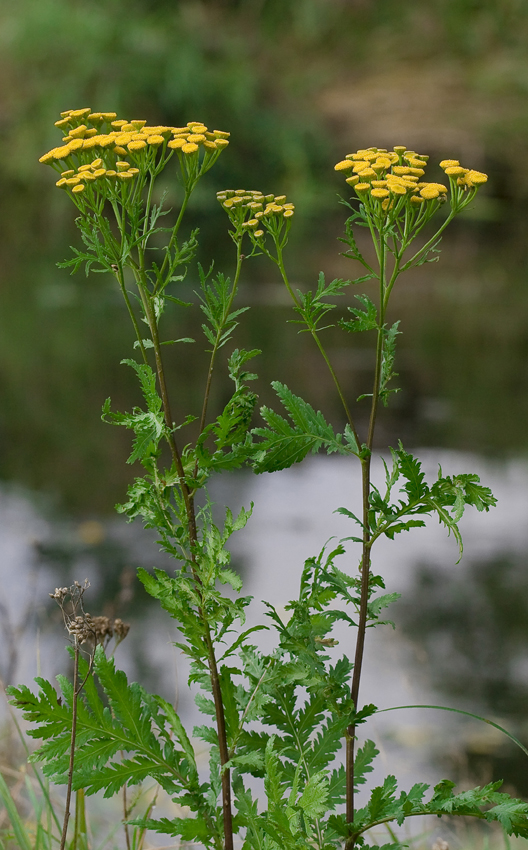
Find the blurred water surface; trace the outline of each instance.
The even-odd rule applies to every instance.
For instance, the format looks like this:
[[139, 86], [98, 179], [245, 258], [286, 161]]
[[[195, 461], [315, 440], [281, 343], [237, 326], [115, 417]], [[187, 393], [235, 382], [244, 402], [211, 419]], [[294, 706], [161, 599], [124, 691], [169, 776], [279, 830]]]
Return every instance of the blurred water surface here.
[[[523, 461], [498, 462], [455, 452], [425, 450], [419, 453], [429, 481], [435, 477], [439, 462], [445, 474], [475, 470], [498, 497], [499, 505], [487, 514], [468, 510], [461, 523], [466, 553], [459, 565], [456, 542], [436, 522], [430, 521], [425, 529], [399, 535], [394, 542], [382, 540], [375, 547], [374, 568], [385, 576], [388, 591], [403, 593], [388, 613], [396, 625], [369, 631], [361, 698], [382, 708], [418, 704], [449, 705], [490, 717], [528, 742], [525, 707], [528, 694], [528, 627], [525, 614], [528, 495], [528, 467]], [[150, 535], [119, 520], [74, 524], [44, 516], [27, 498], [4, 492], [0, 506], [1, 584], [7, 589], [0, 615], [4, 637], [0, 658], [3, 681], [29, 681], [38, 670], [49, 678], [68, 667], [62, 621], [47, 593], [55, 587], [88, 577], [92, 585], [85, 600], [90, 613], [121, 617], [132, 622], [130, 635], [118, 651], [117, 660], [133, 679], [175, 701], [184, 721], [192, 726], [199, 718], [186, 682], [187, 660], [171, 645], [178, 637], [172, 620], [145, 595], [133, 574], [137, 565], [170, 567]], [[343, 504], [356, 513], [361, 505], [357, 469], [339, 460], [316, 457], [297, 468], [259, 477], [239, 474], [224, 476], [214, 483], [211, 491], [220, 512], [227, 503], [235, 510], [254, 501], [254, 513], [246, 529], [233, 538], [233, 565], [244, 578], [244, 592], [254, 597], [248, 616], [249, 624], [266, 622], [264, 599], [282, 611], [287, 601], [296, 597], [303, 560], [319, 553], [325, 542], [354, 534], [350, 521], [333, 511]], [[397, 772], [405, 786], [421, 778], [436, 782], [445, 774], [488, 781], [499, 773], [520, 793], [527, 793], [523, 755], [490, 726], [453, 714], [415, 709], [376, 715], [360, 732], [381, 741], [382, 750], [374, 780], [384, 771]], [[360, 555], [350, 543], [346, 555], [340, 557], [340, 568], [354, 572]], [[269, 651], [275, 643], [273, 631], [257, 633], [251, 640]], [[353, 656], [353, 637], [341, 629], [339, 650]], [[381, 462], [377, 462], [374, 476], [383, 476]], [[496, 579], [485, 596], [490, 575]]]

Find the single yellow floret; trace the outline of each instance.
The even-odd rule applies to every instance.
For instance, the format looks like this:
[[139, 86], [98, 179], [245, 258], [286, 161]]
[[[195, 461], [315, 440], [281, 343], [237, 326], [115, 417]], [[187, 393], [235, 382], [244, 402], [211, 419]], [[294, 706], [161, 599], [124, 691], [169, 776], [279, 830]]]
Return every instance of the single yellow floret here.
[[226, 132], [218, 130], [213, 130], [213, 134], [217, 139], [221, 139], [226, 140], [229, 138], [230, 134], [229, 132]]
[[294, 210], [292, 209], [288, 209], [284, 211], [283, 217], [286, 218], [292, 217], [294, 214]]
[[95, 168], [100, 168], [103, 162], [104, 161], [100, 158], [96, 158], [91, 164], [92, 168], [97, 169]]
[[115, 138], [116, 145], [124, 146], [130, 142], [133, 138], [135, 134], [128, 132], [124, 132], [118, 134]]
[[94, 173], [94, 177], [98, 178], [104, 176], [106, 173], [106, 169], [104, 168], [99, 168], [95, 170], [94, 169], [93, 175]]
[[418, 205], [423, 203], [424, 202], [424, 198], [419, 195], [414, 195], [410, 197], [410, 202]]
[[90, 108], [82, 108], [84, 109], [75, 110], [70, 112], [70, 118], [82, 118], [90, 114], [91, 110]]
[[395, 153], [399, 154], [403, 154], [407, 150], [406, 147], [406, 146], [400, 145], [392, 146]]
[[219, 150], [221, 148], [218, 148], [215, 142], [209, 141], [205, 141], [204, 143], [203, 141], [203, 146], [206, 150], [213, 151]]
[[172, 149], [181, 149], [186, 143], [186, 139], [181, 137], [172, 140], [168, 142], [168, 147]]
[[484, 184], [488, 181], [488, 176], [484, 173], [475, 170], [471, 170], [465, 175], [466, 181], [470, 182], [475, 186]]
[[95, 113], [91, 113], [87, 116], [87, 120], [92, 123], [100, 123], [104, 120], [103, 115], [104, 114], [100, 113], [94, 112]]
[[346, 159], [339, 162], [334, 166], [334, 170], [339, 171], [347, 171], [353, 168], [354, 162]]
[[130, 122], [131, 126], [137, 130], [141, 130], [145, 125], [147, 121], [143, 119], [139, 120], [135, 120], [135, 119]]
[[71, 169], [61, 173], [61, 177], [65, 178], [73, 176], [75, 173], [75, 171]]
[[55, 149], [51, 150], [53, 151], [50, 151], [39, 158], [38, 162], [45, 164], [47, 164], [55, 160], [55, 152], [54, 154]]
[[71, 152], [78, 150], [84, 147], [84, 140], [79, 138], [79, 139], [74, 138], [71, 142], [69, 142], [67, 146]]
[[67, 182], [67, 180], [63, 177], [57, 181], [55, 185], [58, 187], [60, 187], [64, 186]]
[[355, 187], [356, 192], [360, 193], [361, 194], [367, 192], [370, 188], [370, 184], [361, 182], [356, 184]]
[[229, 141], [227, 139], [223, 138], [218, 138], [215, 144], [218, 149], [221, 149], [226, 147], [229, 145]]
[[105, 121], [110, 122], [114, 119], [118, 118], [117, 117], [117, 113], [113, 112], [103, 112], [102, 115]]
[[69, 178], [66, 181], [66, 185], [70, 186], [74, 186], [79, 184], [81, 181], [80, 177], [76, 176]]
[[449, 166], [444, 169], [446, 174], [451, 177], [460, 177], [464, 175], [468, 172], [468, 169], [462, 167], [458, 165], [456, 166]]
[[147, 137], [147, 143], [152, 146], [156, 147], [164, 143], [165, 140], [163, 136], [155, 134]]
[[400, 195], [405, 195], [407, 192], [407, 188], [401, 183], [392, 182], [387, 181], [387, 187], [391, 194]]
[[82, 138], [88, 127], [84, 124], [82, 124], [77, 127], [71, 130], [69, 134], [71, 139], [72, 138]]
[[448, 168], [449, 167], [456, 166], [460, 165], [458, 160], [444, 160], [440, 162], [440, 167], [444, 169]]
[[358, 172], [361, 181], [376, 179], [377, 175], [373, 168], [368, 167]]
[[347, 184], [348, 184], [352, 187], [359, 183], [360, 178], [356, 175], [357, 176], [353, 176], [346, 179]]
[[187, 138], [188, 143], [192, 143], [199, 144], [206, 141], [206, 136], [202, 134], [198, 133], [191, 133]]
[[54, 125], [59, 128], [64, 128], [68, 126], [69, 122], [68, 118], [63, 118], [58, 121], [54, 122]]
[[438, 189], [435, 186], [430, 185], [423, 187], [420, 191], [420, 196], [426, 200], [432, 200], [438, 198], [440, 193]]
[[83, 183], [80, 183], [73, 187], [72, 192], [77, 193], [84, 191], [85, 187]]
[[193, 143], [188, 143], [187, 141], [182, 147], [182, 152], [190, 155], [198, 151], [198, 145], [197, 145]]
[[128, 150], [134, 152], [139, 151], [147, 147], [146, 141], [142, 140], [135, 140], [129, 142], [127, 146]]
[[383, 188], [373, 188], [371, 192], [371, 196], [378, 199], [383, 199], [389, 196], [389, 192], [387, 189]]
[[121, 161], [117, 161], [116, 164], [116, 168], [120, 171], [128, 170], [129, 164], [128, 162]]
[[128, 121], [121, 119], [116, 120], [111, 122], [111, 126], [116, 130], [121, 130], [123, 126], [127, 125]]
[[126, 180], [133, 179], [134, 175], [128, 171], [126, 172], [121, 172], [116, 174], [117, 177], [122, 180]]
[[91, 170], [92, 166], [91, 162], [90, 164], [80, 165], [78, 168], [78, 173], [80, 173]]
[[257, 238], [259, 238], [263, 236], [264, 235], [264, 231], [259, 229], [259, 230], [254, 231], [254, 233], [253, 235]]
[[68, 144], [64, 146], [55, 148], [49, 153], [52, 153], [54, 159], [58, 160], [62, 160], [69, 156], [70, 152], [70, 148]]

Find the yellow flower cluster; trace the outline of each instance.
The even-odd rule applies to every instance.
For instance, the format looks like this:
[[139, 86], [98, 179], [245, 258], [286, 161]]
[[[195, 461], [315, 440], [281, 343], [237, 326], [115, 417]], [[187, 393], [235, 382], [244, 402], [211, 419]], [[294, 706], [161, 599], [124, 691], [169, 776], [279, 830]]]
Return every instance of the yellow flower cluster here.
[[[442, 203], [447, 199], [448, 188], [440, 183], [422, 181], [428, 157], [409, 150], [404, 146], [395, 146], [392, 151], [374, 147], [359, 150], [336, 164], [335, 170], [347, 175], [346, 182], [355, 189], [356, 194], [362, 199], [367, 201], [378, 202], [383, 210], [391, 209], [399, 199], [404, 198], [414, 206], [419, 207], [427, 202]], [[457, 160], [445, 160], [441, 165], [448, 176], [466, 189], [475, 188], [488, 180], [485, 174], [460, 167]]]
[[261, 225], [270, 224], [279, 225], [293, 217], [295, 208], [293, 203], [286, 203], [286, 195], [280, 195], [276, 196], [272, 194], [265, 195], [260, 191], [238, 190], [224, 190], [217, 193], [217, 198], [232, 220], [243, 227], [248, 229], [257, 239], [264, 235]]
[[[58, 185], [80, 192], [84, 190], [75, 187], [83, 185], [81, 174], [95, 174], [102, 166], [107, 172], [96, 176], [114, 177], [119, 180], [129, 180], [138, 171], [129, 168], [129, 164], [118, 166], [118, 161], [123, 162], [123, 157], [131, 157], [134, 165], [141, 164], [146, 158], [153, 162], [159, 149], [170, 153], [173, 149], [189, 158], [203, 148], [205, 157], [212, 162], [228, 144], [229, 133], [217, 130], [210, 132], [202, 122], [190, 121], [186, 127], [148, 126], [145, 120], [128, 121], [117, 118], [116, 113], [92, 112], [90, 108], [62, 111], [60, 120], [54, 123], [67, 134], [62, 139], [63, 145], [54, 148], [39, 158], [39, 162], [58, 167], [64, 161], [69, 167], [69, 171], [62, 174]], [[102, 161], [99, 168], [93, 167], [93, 156]], [[73, 159], [78, 160], [80, 164], [77, 170], [72, 169]], [[72, 184], [67, 182], [76, 179], [80, 181]]]
[[118, 182], [127, 182], [140, 173], [139, 168], [131, 167], [128, 162], [122, 161], [117, 161], [115, 165], [115, 169], [110, 169], [104, 168], [103, 159], [99, 158], [88, 164], [81, 165], [76, 169], [71, 169], [61, 173], [61, 179], [55, 184], [61, 188], [70, 189], [73, 193], [78, 194], [84, 191], [86, 185], [102, 179], [108, 179]]
[[458, 160], [444, 160], [440, 162], [440, 166], [449, 178], [456, 181], [457, 185], [467, 190], [477, 188], [481, 185], [487, 182], [488, 178], [486, 174], [478, 171], [465, 168], [461, 166]]

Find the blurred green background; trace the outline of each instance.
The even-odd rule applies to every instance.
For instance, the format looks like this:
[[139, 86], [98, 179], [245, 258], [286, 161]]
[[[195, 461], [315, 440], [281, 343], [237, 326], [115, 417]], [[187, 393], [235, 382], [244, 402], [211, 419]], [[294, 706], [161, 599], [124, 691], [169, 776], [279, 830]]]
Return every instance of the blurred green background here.
[[[402, 318], [398, 366], [401, 388], [379, 429], [380, 446], [401, 436], [407, 446], [444, 446], [495, 454], [524, 454], [528, 445], [528, 291], [526, 283], [528, 80], [528, 3], [524, 0], [429, 0], [427, 4], [406, 0], [20, 0], [15, 4], [2, 0], [0, 7], [1, 258], [0, 363], [0, 478], [46, 493], [79, 517], [112, 512], [134, 470], [125, 465], [130, 436], [100, 422], [100, 406], [108, 394], [121, 410], [137, 400], [133, 375], [118, 362], [130, 354], [133, 334], [112, 281], [56, 268], [78, 241], [72, 204], [54, 185], [53, 171], [37, 163], [38, 157], [60, 140], [53, 124], [62, 109], [83, 107], [116, 111], [122, 116], [178, 125], [194, 119], [231, 132], [231, 144], [197, 191], [187, 226], [201, 225], [201, 259], [231, 270], [232, 252], [224, 216], [214, 199], [217, 188], [242, 186], [286, 193], [297, 209], [289, 253], [290, 277], [300, 286], [312, 286], [319, 271], [352, 278], [360, 272], [339, 255], [344, 212], [336, 197], [345, 187], [332, 165], [359, 146], [405, 144], [437, 161], [449, 156], [491, 175], [477, 202], [447, 231], [439, 264], [413, 271], [395, 294], [393, 311]], [[280, 379], [340, 420], [324, 370], [308, 340], [286, 322], [292, 316], [272, 265], [247, 265], [240, 298], [252, 306], [236, 343], [264, 349], [257, 363], [261, 402], [270, 401], [269, 381]], [[328, 344], [347, 391], [354, 396], [363, 391], [372, 356], [365, 343], [328, 333]], [[181, 415], [199, 404], [203, 358], [196, 345], [174, 355]], [[187, 334], [200, 334], [196, 312], [170, 320]], [[217, 401], [227, 392], [220, 380]]]

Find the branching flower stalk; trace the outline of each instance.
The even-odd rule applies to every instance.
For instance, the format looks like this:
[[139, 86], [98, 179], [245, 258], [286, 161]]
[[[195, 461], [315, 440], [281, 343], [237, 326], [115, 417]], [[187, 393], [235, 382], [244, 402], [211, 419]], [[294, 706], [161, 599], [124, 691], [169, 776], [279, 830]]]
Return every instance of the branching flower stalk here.
[[[389, 393], [397, 391], [386, 387], [392, 375], [393, 353], [386, 360], [386, 316], [391, 292], [401, 273], [434, 259], [441, 235], [452, 219], [472, 201], [479, 186], [486, 182], [487, 175], [463, 167], [455, 160], [442, 161], [441, 165], [449, 179], [449, 190], [444, 184], [421, 182], [429, 158], [397, 145], [392, 152], [373, 148], [350, 154], [335, 166], [336, 171], [349, 175], [346, 180], [360, 202], [359, 211], [352, 207], [352, 214], [347, 223], [349, 250], [345, 255], [361, 263], [368, 273], [357, 282], [370, 278], [377, 278], [379, 286], [378, 311], [367, 298], [367, 304], [374, 310], [366, 327], [364, 316], [352, 309], [357, 324], [340, 322], [348, 330], [376, 329], [376, 354], [367, 437], [357, 454], [361, 464], [362, 486], [362, 555], [360, 565], [361, 582], [358, 624], [351, 691], [351, 699], [357, 711], [368, 614], [371, 551], [374, 540], [369, 519], [371, 488], [371, 460], [380, 398], [386, 405]], [[320, 339], [317, 323], [333, 305], [324, 306], [323, 297], [338, 292], [340, 280], [326, 289], [320, 286], [316, 297], [318, 303], [315, 311], [312, 299], [294, 291], [288, 279], [283, 256], [291, 219], [286, 221], [284, 208], [274, 198], [267, 206], [267, 216], [263, 216], [266, 231], [250, 231], [256, 248], [260, 248], [277, 266], [302, 322], [311, 334], [329, 370], [357, 444], [361, 445], [349, 407], [334, 369]], [[351, 825], [354, 820], [354, 764], [355, 724], [346, 729], [346, 771], [347, 775], [346, 820]], [[450, 212], [435, 233], [408, 259], [408, 249], [439, 208], [449, 199]], [[362, 256], [351, 230], [354, 223], [369, 229], [375, 253], [377, 269]], [[271, 236], [272, 248], [266, 244], [265, 235]], [[390, 254], [393, 258], [392, 269], [387, 266]], [[393, 326], [393, 338], [397, 332], [397, 324]], [[354, 839], [349, 839], [349, 847], [353, 847]]]
[[[384, 579], [372, 570], [371, 553], [375, 540], [425, 525], [423, 517], [434, 513], [463, 549], [458, 523], [467, 505], [486, 512], [496, 500], [475, 474], [442, 475], [428, 485], [419, 461], [398, 444], [386, 469], [385, 493], [371, 481], [371, 462], [379, 404], [390, 399], [399, 322], [387, 325], [390, 295], [401, 273], [436, 258], [440, 234], [488, 178], [451, 160], [441, 163], [450, 185], [421, 182], [427, 158], [404, 148], [360, 150], [336, 165], [355, 192], [346, 226], [346, 256], [359, 262], [366, 274], [352, 283], [378, 281], [377, 305], [364, 293], [337, 324], [346, 332], [374, 331], [376, 356], [368, 427], [363, 441], [344, 391], [322, 341], [335, 296], [341, 296], [352, 281], [319, 279], [315, 291], [293, 291], [283, 257], [295, 209], [284, 196], [243, 189], [221, 191], [217, 198], [228, 216], [237, 259], [233, 279], [198, 267], [198, 303], [209, 356], [202, 402], [185, 418], [174, 415], [171, 380], [164, 370], [163, 344], [194, 344], [192, 339], [166, 340], [163, 315], [171, 304], [182, 310], [192, 306], [177, 295], [197, 248], [197, 230], [182, 240], [180, 231], [193, 189], [228, 144], [228, 134], [191, 121], [184, 127], [162, 127], [83, 109], [64, 112], [56, 124], [67, 133], [62, 144], [40, 159], [60, 172], [58, 183], [75, 203], [84, 246], [66, 265], [115, 275], [133, 325], [139, 358], [122, 361], [136, 371], [145, 404], [126, 413], [113, 412], [109, 398], [103, 406], [103, 420], [132, 430], [134, 440], [129, 462], [140, 462], [144, 471], [129, 487], [127, 501], [117, 510], [157, 531], [161, 548], [178, 562], [173, 576], [160, 569], [137, 571], [144, 588], [176, 621], [184, 642], [176, 643], [190, 658], [189, 686], [197, 686], [197, 708], [211, 721], [192, 730], [209, 748], [209, 778], [198, 771], [194, 744], [171, 703], [129, 681], [104, 652], [109, 633], [120, 634], [125, 625], [87, 616], [66, 623], [74, 639], [74, 685], [59, 677], [64, 703], [50, 683], [40, 679], [37, 696], [25, 686], [8, 689], [13, 701], [36, 726], [29, 734], [45, 741], [33, 757], [43, 761], [45, 774], [58, 783], [68, 776], [68, 806], [61, 841], [65, 847], [72, 789], [78, 791], [79, 819], [84, 813], [84, 797], [102, 790], [108, 797], [123, 789], [127, 847], [132, 825], [141, 844], [148, 829], [213, 850], [233, 850], [235, 835], [246, 850], [350, 850], [354, 845], [369, 850], [365, 835], [377, 824], [403, 823], [407, 817], [445, 812], [499, 822], [509, 834], [528, 837], [528, 805], [499, 792], [499, 782], [456, 795], [448, 779], [438, 784], [429, 800], [422, 782], [398, 794], [396, 779], [390, 774], [359, 809], [354, 794], [364, 781], [378, 752], [372, 740], [355, 751], [356, 728], [379, 709], [359, 702], [366, 628], [389, 623], [381, 614], [400, 594], [384, 592]], [[247, 524], [252, 511], [242, 508], [236, 517], [227, 506], [223, 522], [215, 521], [205, 487], [212, 474], [251, 465], [257, 474], [287, 468], [320, 450], [360, 462], [363, 510], [358, 518], [346, 506], [336, 509], [356, 525], [357, 533], [307, 559], [301, 572], [298, 597], [286, 604], [289, 620], [266, 602], [270, 626], [277, 634], [277, 648], [268, 655], [249, 642], [252, 633], [267, 626], [257, 625], [240, 631], [251, 598], [242, 596], [242, 579], [230, 568], [229, 537]], [[347, 420], [343, 432], [338, 434], [321, 413], [279, 381], [272, 383], [289, 419], [264, 406], [260, 411], [264, 427], [251, 426], [257, 397], [247, 385], [257, 377], [247, 367], [259, 351], [234, 348], [226, 359], [234, 391], [222, 410], [211, 413], [212, 386], [221, 351], [230, 341], [245, 308], [234, 305], [244, 261], [263, 253], [276, 265], [291, 297], [300, 329], [310, 333], [328, 368]], [[149, 777], [191, 816], [155, 819], [151, 808], [131, 821], [125, 789]], [[178, 163], [183, 198], [173, 226], [162, 226], [163, 202], [157, 200], [156, 179], [171, 161]], [[338, 643], [331, 631], [339, 620], [356, 631], [354, 661], [330, 654]], [[439, 228], [413, 252], [409, 248], [448, 198], [450, 211]], [[349, 540], [362, 546], [357, 576], [336, 566]], [[353, 233], [356, 226], [367, 228], [373, 241], [374, 262], [362, 256]], [[80, 654], [80, 626], [102, 636], [87, 662]], [[264, 810], [245, 781], [247, 774], [263, 782]], [[180, 439], [179, 432], [195, 421], [195, 437]], [[169, 446], [170, 464], [164, 467], [162, 445]], [[404, 848], [392, 830], [392, 850]], [[346, 767], [338, 761], [344, 743]]]

